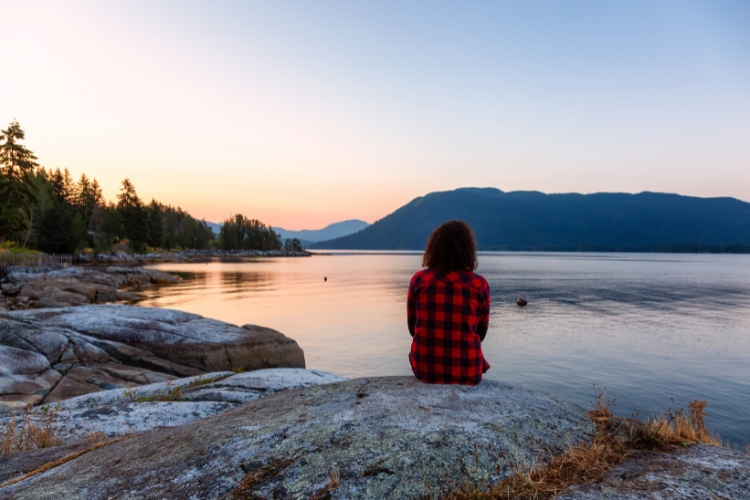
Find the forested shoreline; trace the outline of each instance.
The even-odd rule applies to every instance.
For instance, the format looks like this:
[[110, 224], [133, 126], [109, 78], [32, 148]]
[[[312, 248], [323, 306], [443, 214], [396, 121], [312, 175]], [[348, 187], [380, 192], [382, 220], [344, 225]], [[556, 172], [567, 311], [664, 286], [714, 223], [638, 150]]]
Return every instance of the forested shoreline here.
[[67, 168], [48, 169], [40, 165], [32, 151], [22, 144], [26, 135], [16, 120], [0, 133], [0, 248], [20, 248], [60, 254], [100, 253], [121, 251], [141, 253], [158, 249], [169, 250], [182, 249], [269, 250], [302, 251], [299, 240], [283, 240], [270, 226], [238, 214], [224, 221], [217, 239], [205, 220], [198, 220], [181, 208], [162, 203], [154, 199], [147, 204], [138, 196], [135, 186], [128, 178], [124, 179], [115, 201], [105, 201], [98, 181], [83, 174], [75, 181]]

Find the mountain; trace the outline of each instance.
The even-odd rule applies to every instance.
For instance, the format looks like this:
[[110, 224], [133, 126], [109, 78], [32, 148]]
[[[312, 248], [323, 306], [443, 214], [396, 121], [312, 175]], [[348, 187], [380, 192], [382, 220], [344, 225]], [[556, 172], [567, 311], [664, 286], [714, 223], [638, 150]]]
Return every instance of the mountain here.
[[206, 222], [206, 223], [212, 231], [215, 236], [218, 236], [220, 233], [220, 229], [222, 225], [222, 223]]
[[325, 240], [329, 240], [346, 236], [361, 230], [369, 226], [366, 221], [356, 220], [348, 220], [331, 224], [321, 229], [315, 230], [307, 230], [293, 231], [284, 229], [280, 227], [272, 228], [285, 239], [290, 238], [295, 238], [300, 239], [303, 243], [307, 242], [311, 243]]
[[750, 252], [750, 204], [733, 198], [701, 198], [661, 193], [645, 192], [637, 194], [614, 193], [578, 194], [547, 194], [531, 191], [504, 192], [494, 188], [462, 188], [451, 191], [431, 193], [413, 200], [389, 215], [355, 234], [313, 244], [311, 248], [346, 249], [423, 250], [430, 232], [446, 220], [463, 219], [474, 228], [479, 250], [606, 251], [719, 251]]

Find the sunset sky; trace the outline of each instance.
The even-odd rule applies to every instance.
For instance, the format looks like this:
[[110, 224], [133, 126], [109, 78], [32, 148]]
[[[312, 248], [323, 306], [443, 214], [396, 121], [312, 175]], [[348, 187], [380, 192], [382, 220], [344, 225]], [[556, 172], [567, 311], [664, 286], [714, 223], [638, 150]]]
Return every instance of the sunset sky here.
[[237, 212], [286, 229], [315, 229], [343, 219], [379, 220], [418, 195], [470, 185], [547, 192], [670, 192], [704, 197], [731, 196], [750, 202], [750, 1], [664, 1], [298, 1], [68, 1], [0, 0], [0, 129], [17, 119], [26, 133], [26, 144], [47, 168], [68, 167], [76, 179], [83, 173], [98, 180], [109, 200], [117, 195], [123, 178], [131, 178], [141, 198], [183, 207], [196, 217], [218, 222]]

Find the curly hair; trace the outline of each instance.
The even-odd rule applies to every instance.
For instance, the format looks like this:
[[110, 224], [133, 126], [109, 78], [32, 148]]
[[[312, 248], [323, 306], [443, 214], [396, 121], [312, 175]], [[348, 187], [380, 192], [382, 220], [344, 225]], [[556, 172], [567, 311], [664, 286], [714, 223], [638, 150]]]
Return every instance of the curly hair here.
[[444, 272], [457, 271], [472, 271], [476, 268], [478, 263], [475, 240], [472, 228], [465, 222], [458, 220], [451, 220], [441, 225], [433, 231], [428, 240], [423, 256], [422, 266]]

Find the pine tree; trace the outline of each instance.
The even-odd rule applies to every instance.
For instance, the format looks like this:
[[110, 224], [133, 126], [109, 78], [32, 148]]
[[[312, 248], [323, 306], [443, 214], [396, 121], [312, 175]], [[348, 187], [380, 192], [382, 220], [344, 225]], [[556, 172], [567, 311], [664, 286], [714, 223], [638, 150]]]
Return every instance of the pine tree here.
[[123, 179], [121, 191], [118, 195], [117, 211], [121, 214], [124, 233], [130, 242], [133, 250], [137, 252], [141, 252], [145, 250], [147, 239], [148, 241], [148, 214], [143, 203], [138, 196], [134, 186], [129, 179]]
[[163, 206], [154, 199], [151, 202], [147, 207], [148, 217], [148, 229], [149, 233], [148, 238], [148, 242], [150, 246], [160, 248], [165, 246], [164, 214]]
[[0, 242], [9, 237], [28, 240], [33, 219], [33, 207], [35, 200], [34, 189], [31, 178], [34, 170], [38, 165], [36, 156], [19, 142], [25, 139], [25, 134], [18, 122], [14, 120], [6, 130], [0, 130], [0, 200], [2, 200], [0, 207]]

